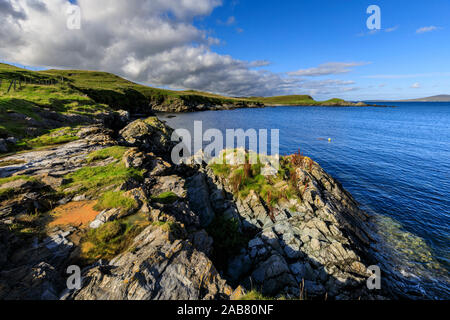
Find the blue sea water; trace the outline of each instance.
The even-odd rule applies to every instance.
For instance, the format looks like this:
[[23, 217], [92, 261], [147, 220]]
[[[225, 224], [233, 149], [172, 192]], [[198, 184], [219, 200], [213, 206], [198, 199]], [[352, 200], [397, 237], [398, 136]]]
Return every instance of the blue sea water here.
[[403, 271], [419, 275], [427, 273], [443, 278], [447, 289], [450, 269], [450, 103], [416, 103], [395, 103], [396, 108], [310, 107], [273, 107], [261, 109], [243, 109], [224, 111], [212, 111], [183, 114], [176, 114], [174, 118], [168, 118], [166, 114], [161, 116], [171, 127], [192, 129], [194, 120], [202, 120], [204, 130], [210, 128], [225, 129], [280, 129], [280, 154], [291, 154], [300, 149], [304, 155], [310, 156], [329, 173], [339, 180], [361, 205], [363, 209], [380, 216], [380, 229], [388, 243], [398, 255], [398, 264], [402, 265]]

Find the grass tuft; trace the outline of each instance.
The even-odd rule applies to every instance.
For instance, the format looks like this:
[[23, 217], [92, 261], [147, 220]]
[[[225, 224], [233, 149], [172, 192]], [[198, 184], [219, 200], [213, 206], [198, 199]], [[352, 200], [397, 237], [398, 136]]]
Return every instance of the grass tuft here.
[[67, 175], [65, 178], [67, 182], [63, 187], [66, 189], [69, 188], [75, 188], [74, 192], [97, 192], [101, 189], [107, 187], [121, 184], [131, 179], [142, 181], [143, 177], [144, 171], [131, 168], [126, 168], [124, 164], [120, 163], [114, 163], [106, 166], [92, 167], [85, 167]]
[[115, 208], [122, 209], [125, 211], [130, 211], [134, 209], [137, 209], [138, 205], [137, 201], [135, 199], [125, 196], [123, 191], [110, 191], [103, 193], [97, 203], [93, 208], [98, 211]]
[[157, 196], [155, 196], [151, 198], [154, 202], [164, 204], [171, 204], [178, 200], [179, 197], [174, 193], [172, 192], [166, 192], [162, 193]]
[[90, 163], [101, 160], [107, 159], [112, 157], [113, 158], [117, 160], [121, 160], [123, 156], [128, 149], [129, 148], [118, 146], [115, 146], [103, 149], [90, 153], [87, 158], [87, 162]]
[[89, 263], [100, 259], [110, 260], [119, 254], [126, 251], [131, 245], [134, 239], [149, 223], [145, 224], [134, 224], [130, 223], [126, 220], [109, 222], [96, 229], [92, 229], [88, 231], [87, 235], [83, 238], [81, 246], [81, 258], [86, 259]]
[[257, 301], [261, 300], [264, 301], [275, 300], [272, 298], [266, 297], [259, 292], [255, 290], [252, 290], [240, 298], [240, 300], [247, 301]]

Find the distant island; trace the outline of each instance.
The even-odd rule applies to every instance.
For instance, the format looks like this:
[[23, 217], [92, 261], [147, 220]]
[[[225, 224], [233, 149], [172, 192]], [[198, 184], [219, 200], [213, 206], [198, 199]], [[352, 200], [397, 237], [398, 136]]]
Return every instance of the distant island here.
[[415, 99], [403, 100], [401, 101], [408, 102], [450, 102], [450, 95], [437, 95], [429, 97]]
[[422, 98], [413, 99], [397, 100], [373, 100], [373, 102], [450, 102], [450, 95], [442, 94], [443, 95], [438, 95]]

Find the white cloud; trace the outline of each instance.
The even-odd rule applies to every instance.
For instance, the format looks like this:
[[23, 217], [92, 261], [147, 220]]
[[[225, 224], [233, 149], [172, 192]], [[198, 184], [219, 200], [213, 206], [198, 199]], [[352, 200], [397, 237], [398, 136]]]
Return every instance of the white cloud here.
[[362, 32], [357, 34], [358, 37], [363, 37], [367, 35], [369, 36], [378, 34], [382, 32], [390, 33], [396, 31], [398, 28], [398, 26], [393, 26], [395, 27], [391, 27], [383, 29], [374, 29], [366, 32]]
[[388, 33], [396, 31], [398, 28], [398, 26], [393, 26], [395, 27], [392, 27], [384, 29], [384, 31]]
[[412, 86], [411, 84], [411, 88], [417, 89], [421, 87], [420, 83], [418, 82], [414, 83]]
[[288, 73], [289, 75], [294, 76], [313, 77], [331, 75], [342, 74], [351, 72], [353, 67], [360, 66], [368, 64], [364, 62], [330, 62], [328, 63], [322, 64], [317, 67], [307, 69], [303, 69], [293, 72]]
[[[352, 90], [351, 84], [346, 82], [322, 82], [306, 81], [296, 76], [340, 74], [350, 72], [352, 68], [363, 63], [330, 63], [291, 74], [280, 74], [267, 71], [259, 68], [269, 65], [267, 61], [247, 62], [213, 52], [209, 45], [218, 43], [218, 39], [210, 37], [207, 32], [194, 26], [194, 19], [210, 15], [215, 8], [221, 4], [221, 0], [78, 0], [82, 15], [80, 30], [69, 30], [66, 26], [67, 18], [65, 14], [67, 7], [71, 5], [68, 0], [0, 0], [0, 59], [25, 65], [51, 67], [103, 70], [121, 75], [131, 80], [157, 86], [211, 91], [234, 96], [267, 95], [294, 93], [303, 93], [308, 90], [317, 90], [317, 92], [337, 93]], [[227, 22], [232, 24], [236, 20], [231, 17]]]
[[408, 78], [437, 77], [446, 77], [450, 76], [450, 72], [433, 72], [431, 73], [411, 74], [386, 74], [370, 75], [364, 76], [361, 78], [374, 79], [404, 79]]
[[433, 31], [440, 29], [439, 28], [435, 26], [425, 26], [427, 27], [422, 27], [416, 30], [416, 33], [419, 34], [425, 33]]
[[218, 24], [223, 25], [231, 26], [232, 25], [236, 24], [236, 18], [234, 16], [230, 16], [224, 23], [224, 21], [218, 20]]

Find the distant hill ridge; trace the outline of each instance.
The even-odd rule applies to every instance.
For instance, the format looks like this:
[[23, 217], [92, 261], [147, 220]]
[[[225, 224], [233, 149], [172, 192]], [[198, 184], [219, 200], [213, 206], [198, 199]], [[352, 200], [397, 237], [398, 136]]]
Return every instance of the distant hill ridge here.
[[450, 95], [446, 95], [445, 94], [441, 95], [437, 95], [429, 97], [413, 99], [403, 100], [401, 101], [412, 102], [450, 102]]
[[[146, 110], [150, 107], [155, 111], [178, 112], [200, 111], [214, 109], [223, 109], [272, 106], [277, 105], [333, 106], [366, 106], [361, 103], [355, 103], [336, 98], [325, 101], [317, 101], [308, 95], [292, 95], [269, 97], [230, 97], [212, 93], [193, 90], [178, 91], [155, 88], [135, 83], [110, 73], [97, 71], [73, 70], [45, 70], [37, 72], [0, 63], [0, 79], [8, 80], [13, 79], [29, 79], [62, 81], [79, 94], [86, 95], [96, 103], [103, 104], [114, 109], [124, 109], [130, 111]], [[56, 86], [53, 91], [59, 91]], [[6, 86], [5, 80], [3, 86]]]

